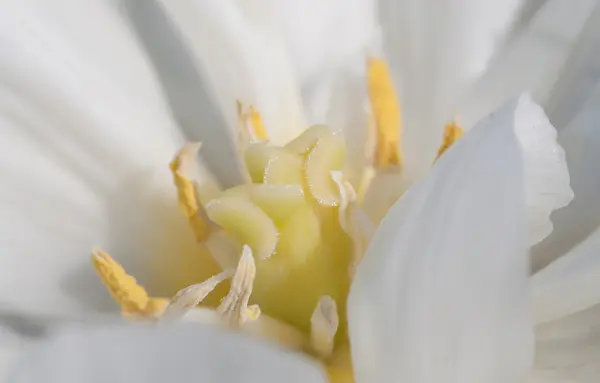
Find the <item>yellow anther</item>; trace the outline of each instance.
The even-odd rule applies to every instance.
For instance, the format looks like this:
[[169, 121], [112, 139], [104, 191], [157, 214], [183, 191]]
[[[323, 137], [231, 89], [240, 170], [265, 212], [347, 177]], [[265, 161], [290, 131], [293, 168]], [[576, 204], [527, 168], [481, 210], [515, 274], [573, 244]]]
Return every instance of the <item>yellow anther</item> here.
[[128, 316], [145, 316], [152, 317], [159, 316], [165, 308], [168, 303], [165, 299], [149, 297], [144, 288], [138, 284], [135, 278], [126, 273], [122, 266], [114, 260], [106, 253], [99, 250], [95, 250], [91, 257], [93, 265], [101, 280], [115, 300], [120, 305], [123, 315]]
[[249, 114], [249, 118], [255, 135], [258, 139], [262, 140], [266, 140], [268, 139], [265, 127], [263, 123], [262, 118], [259, 112], [252, 106], [250, 106], [248, 114]]
[[264, 141], [268, 140], [268, 138], [265, 127], [260, 114], [254, 106], [250, 105], [247, 112], [244, 112], [244, 108], [242, 103], [238, 100], [237, 102], [236, 100], [238, 117], [241, 123], [243, 128], [246, 129], [250, 136], [253, 140], [259, 140]]
[[462, 128], [458, 125], [456, 121], [453, 121], [445, 126], [445, 129], [442, 143], [438, 150], [438, 152], [435, 160], [439, 159], [445, 151], [453, 145], [455, 141], [456, 141], [462, 136], [463, 132]]
[[378, 168], [383, 168], [392, 166], [397, 167], [402, 165], [402, 157], [400, 151], [401, 119], [399, 105], [386, 62], [381, 59], [375, 58], [368, 58], [368, 91], [377, 133], [376, 147], [374, 158], [374, 165]]
[[196, 155], [200, 148], [200, 143], [186, 145], [180, 150], [174, 159], [169, 165], [173, 175], [173, 179], [178, 191], [178, 196], [179, 204], [192, 229], [197, 241], [202, 241], [206, 239], [210, 233], [209, 227], [202, 215], [202, 205], [198, 198], [196, 187], [193, 181], [188, 177], [187, 173], [191, 171], [196, 160]]

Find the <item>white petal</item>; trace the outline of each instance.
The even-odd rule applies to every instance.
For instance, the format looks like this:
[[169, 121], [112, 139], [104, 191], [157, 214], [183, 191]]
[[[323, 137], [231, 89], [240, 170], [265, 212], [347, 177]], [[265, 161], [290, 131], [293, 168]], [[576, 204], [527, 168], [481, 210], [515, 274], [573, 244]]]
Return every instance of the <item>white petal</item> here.
[[455, 144], [437, 163], [428, 176], [408, 191], [382, 221], [358, 270], [349, 299], [349, 330], [357, 382], [466, 383], [516, 383], [521, 381], [530, 366], [533, 348], [528, 299], [524, 183], [520, 147], [514, 132], [517, 102], [513, 101], [484, 121]]
[[[0, 248], [0, 302], [8, 309], [67, 314], [89, 309], [114, 308], [108, 295], [95, 276], [89, 260], [90, 249], [96, 244], [111, 253], [144, 283], [154, 279], [157, 283], [155, 293], [172, 293], [185, 285], [197, 282], [200, 277], [194, 268], [197, 255], [191, 234], [179, 213], [168, 164], [181, 142], [181, 135], [171, 117], [153, 73], [132, 35], [108, 1], [63, 0], [52, 2], [15, 0], [4, 3], [0, 19], [0, 172], [3, 181], [0, 187]], [[180, 274], [176, 284], [155, 277], [170, 273], [156, 259], [164, 256]]]
[[564, 317], [586, 309], [600, 303], [600, 230], [596, 230], [596, 232], [572, 250], [537, 273], [532, 278], [533, 299], [535, 314], [535, 322], [544, 323]]
[[3, 323], [0, 327], [0, 380], [5, 382], [8, 377], [9, 372], [12, 368], [14, 363], [18, 361], [22, 356], [32, 345], [33, 341], [16, 332], [8, 326]]
[[261, 114], [270, 139], [277, 143], [285, 143], [306, 128], [299, 92], [293, 70], [282, 39], [277, 33], [273, 18], [273, 10], [264, 4], [257, 3], [255, 7], [239, 7], [240, 3], [224, 2], [218, 0], [196, 1], [186, 2], [160, 1], [170, 16], [180, 29], [193, 54], [201, 65], [202, 74], [210, 81], [218, 101], [234, 134], [239, 126], [236, 113], [236, 99], [248, 104], [253, 104]]
[[558, 75], [558, 79], [550, 90], [548, 99], [543, 105], [554, 125], [562, 128], [567, 126], [593, 91], [599, 76], [598, 69], [600, 65], [600, 3], [596, 2], [596, 6], [592, 11], [570, 54], [568, 59]]
[[549, 216], [552, 211], [565, 206], [573, 199], [573, 192], [570, 187], [570, 180], [563, 149], [559, 146], [556, 140], [556, 131], [549, 121], [541, 107], [534, 103], [527, 94], [520, 98], [516, 113], [516, 123], [514, 128], [523, 150], [525, 170], [528, 215], [529, 245], [536, 244], [552, 232], [552, 223]]
[[600, 378], [600, 304], [589, 309], [562, 319], [545, 324], [536, 328], [536, 352], [535, 369], [528, 383], [597, 383]]
[[520, 4], [519, 0], [496, 1], [466, 0], [439, 0], [425, 1], [415, 0], [403, 1], [387, 0], [381, 2], [380, 18], [384, 31], [385, 42], [400, 85], [400, 96], [405, 124], [404, 144], [406, 165], [414, 164], [422, 174], [434, 160], [443, 135], [444, 125], [452, 119], [457, 111], [456, 100], [464, 96], [466, 89], [482, 72], [495, 49], [497, 43], [501, 41]]
[[[203, 78], [198, 71], [197, 62], [190, 54], [189, 50], [181, 40], [180, 33], [157, 1], [127, 1], [119, 3], [123, 11], [123, 15], [129, 22], [131, 28], [147, 52], [149, 60], [158, 73], [159, 80], [174, 116], [186, 134], [187, 138], [192, 141], [209, 142], [200, 153], [200, 157], [204, 159], [208, 167], [222, 184], [228, 187], [236, 185], [243, 181], [244, 174], [241, 162], [237, 161], [238, 149], [232, 137], [226, 120], [212, 91], [210, 78]], [[211, 25], [204, 25], [204, 35], [212, 34]], [[217, 50], [209, 54], [217, 54]]]
[[537, 269], [546, 265], [566, 252], [585, 238], [597, 228], [600, 223], [600, 174], [597, 168], [600, 158], [600, 136], [597, 131], [600, 126], [600, 111], [598, 107], [600, 100], [600, 82], [597, 82], [593, 93], [580, 112], [569, 126], [560, 132], [559, 140], [565, 149], [572, 187], [575, 194], [573, 202], [568, 206], [555, 212], [551, 217], [555, 228], [552, 235], [535, 247], [533, 252], [534, 268]]
[[[318, 81], [324, 72], [353, 64], [348, 58], [355, 58], [363, 64], [366, 46], [371, 40], [375, 31], [376, 19], [375, 1], [366, 0], [337, 0], [324, 2], [319, 0], [306, 0], [302, 1], [288, 0], [273, 1], [276, 7], [277, 20], [281, 25], [283, 36], [289, 46], [294, 65], [302, 83]], [[238, 0], [253, 4], [257, 0]], [[362, 53], [361, 57], [356, 57], [356, 53]]]
[[556, 79], [556, 75], [568, 56], [574, 43], [590, 12], [594, 0], [580, 0], [566, 2], [562, 0], [550, 0], [533, 18], [529, 26], [517, 35], [500, 50], [485, 73], [470, 91], [458, 110], [461, 123], [465, 128], [469, 128], [508, 98], [525, 91], [531, 91], [536, 101], [544, 100], [549, 89]]
[[258, 383], [275, 382], [308, 383], [327, 382], [324, 374], [317, 365], [300, 356], [274, 348], [233, 333], [223, 332], [214, 328], [196, 325], [190, 326], [156, 328], [152, 327], [131, 327], [87, 330], [83, 329], [72, 329], [63, 333], [46, 343], [21, 363], [14, 373], [13, 383], [41, 382], [56, 383], [94, 382], [161, 383], [174, 381], [181, 382], [239, 382]]

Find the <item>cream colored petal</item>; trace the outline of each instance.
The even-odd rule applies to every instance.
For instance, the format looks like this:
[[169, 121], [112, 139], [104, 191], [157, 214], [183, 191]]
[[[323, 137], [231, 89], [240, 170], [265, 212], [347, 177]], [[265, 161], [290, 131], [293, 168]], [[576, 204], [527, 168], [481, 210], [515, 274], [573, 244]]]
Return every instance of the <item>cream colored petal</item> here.
[[149, 327], [75, 328], [64, 330], [44, 344], [15, 368], [12, 381], [16, 383], [43, 382], [49, 383], [104, 382], [150, 383], [155, 382], [237, 382], [260, 383], [273, 382], [306, 383], [327, 383], [325, 374], [318, 365], [299, 354], [289, 353], [234, 333], [225, 332], [210, 326], [184, 326], [155, 328]]
[[424, 179], [408, 191], [395, 205], [381, 223], [357, 271], [348, 302], [348, 318], [354, 368], [357, 382], [463, 383], [468, 382], [521, 382], [531, 366], [533, 354], [533, 337], [528, 298], [528, 273], [524, 179], [524, 164], [515, 128], [523, 117], [518, 111], [520, 104], [516, 99], [481, 123], [452, 146]]
[[[172, 119], [153, 71], [124, 21], [110, 2], [94, 1], [61, 0], [50, 3], [43, 0], [16, 0], [3, 3], [0, 20], [0, 172], [2, 179], [0, 190], [0, 247], [0, 299], [5, 309], [67, 314], [116, 308], [94, 274], [89, 258], [92, 247], [98, 245], [114, 255], [154, 294], [169, 295], [186, 284], [203, 279], [197, 265], [200, 253], [177, 207], [176, 195], [168, 165], [182, 141], [181, 133]], [[169, 260], [169, 268], [158, 262], [158, 258]]]

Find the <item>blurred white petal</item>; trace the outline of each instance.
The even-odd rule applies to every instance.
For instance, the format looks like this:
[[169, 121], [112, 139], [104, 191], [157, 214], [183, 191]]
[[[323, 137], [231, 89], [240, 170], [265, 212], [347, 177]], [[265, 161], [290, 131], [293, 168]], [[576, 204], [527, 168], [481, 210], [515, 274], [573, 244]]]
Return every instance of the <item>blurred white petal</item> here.
[[559, 141], [565, 149], [572, 187], [575, 195], [573, 202], [568, 206], [555, 212], [551, 217], [555, 228], [552, 235], [535, 247], [533, 252], [534, 268], [538, 269], [546, 265], [563, 254], [594, 231], [600, 223], [600, 174], [597, 169], [600, 161], [600, 137], [598, 133], [600, 126], [600, 82], [597, 82], [593, 94], [583, 106], [581, 111], [568, 126], [560, 132]]
[[524, 0], [522, 5], [519, 11], [519, 15], [511, 32], [511, 35], [515, 36], [514, 35], [522, 31], [523, 28], [527, 27], [531, 20], [535, 17], [537, 13], [549, 0]]
[[50, 383], [109, 382], [119, 383], [210, 382], [242, 382], [255, 383], [276, 382], [303, 383], [323, 383], [327, 381], [320, 368], [303, 356], [278, 349], [234, 333], [229, 333], [210, 327], [197, 325], [174, 327], [132, 327], [97, 329], [75, 329], [65, 330], [44, 344], [21, 363], [14, 373], [11, 381], [15, 383], [44, 382]]
[[586, 24], [570, 54], [568, 59], [558, 75], [558, 79], [550, 90], [548, 100], [543, 104], [545, 109], [554, 125], [561, 128], [567, 126], [572, 120], [593, 91], [600, 74], [600, 4], [598, 1], [587, 20]]
[[9, 327], [2, 324], [0, 327], [0, 380], [5, 382], [14, 365], [23, 355], [26, 352], [32, 347], [33, 341], [17, 333]]
[[500, 50], [484, 74], [469, 92], [458, 110], [461, 123], [468, 129], [483, 117], [507, 99], [525, 91], [531, 92], [537, 101], [544, 100], [551, 86], [555, 82], [560, 69], [568, 56], [596, 0], [577, 0], [571, 1], [549, 0], [535, 16], [528, 27], [523, 30]]
[[90, 248], [97, 244], [113, 254], [144, 283], [151, 280], [157, 283], [156, 293], [171, 293], [184, 286], [174, 286], [159, 278], [170, 271], [155, 261], [159, 257], [169, 259], [169, 266], [183, 270], [186, 276], [178, 283], [195, 282], [192, 265], [196, 262], [195, 243], [179, 212], [167, 165], [183, 140], [161, 96], [154, 74], [129, 31], [109, 2], [65, 0], [51, 2], [14, 0], [4, 3], [0, 26], [0, 110], [0, 171], [3, 181], [0, 187], [1, 215], [0, 300], [2, 308], [63, 314], [113, 307], [108, 294], [96, 279], [89, 261]]
[[584, 311], [537, 327], [536, 332], [536, 349], [535, 368], [528, 383], [597, 383], [600, 375], [600, 304]]
[[[229, 188], [243, 181], [243, 169], [240, 162], [236, 161], [238, 154], [238, 149], [231, 135], [228, 124], [211, 87], [210, 78], [203, 78], [198, 70], [198, 63], [181, 40], [180, 32], [156, 0], [129, 0], [120, 2], [123, 16], [128, 20], [132, 30], [147, 53], [149, 58], [156, 69], [159, 80], [174, 116], [190, 141], [210, 142], [210, 145], [205, 145], [200, 153], [200, 156], [222, 185]], [[212, 33], [211, 29], [206, 29], [205, 33]], [[210, 28], [211, 24], [204, 27]]]
[[[299, 78], [302, 83], [318, 81], [323, 73], [351, 64], [348, 59], [355, 58], [357, 53], [362, 52], [362, 57], [358, 58], [359, 62], [364, 61], [367, 46], [373, 37], [376, 21], [375, 2], [371, 0], [335, 0], [331, 1], [309, 0], [302, 1], [290, 0], [275, 1], [277, 16], [283, 32], [283, 36], [290, 48], [290, 53]], [[253, 4], [257, 0], [238, 0]]]
[[445, 0], [420, 1], [416, 0], [405, 1], [385, 0], [381, 2], [380, 17], [384, 32], [384, 42], [400, 86], [400, 96], [405, 124], [404, 145], [406, 166], [416, 166], [420, 174], [426, 171], [429, 165], [434, 159], [443, 134], [444, 125], [453, 118], [457, 110], [456, 100], [464, 96], [466, 89], [483, 71], [496, 47], [502, 39], [519, 7], [520, 0], [495, 1]]
[[535, 319], [537, 323], [544, 323], [582, 311], [600, 303], [600, 230], [597, 231], [576, 247], [534, 275], [532, 279], [533, 300], [535, 313]]
[[533, 353], [532, 327], [529, 313], [525, 225], [524, 166], [514, 128], [519, 116], [517, 102], [513, 101], [484, 121], [457, 142], [437, 163], [427, 176], [404, 195], [383, 220], [357, 272], [349, 300], [349, 328], [357, 382], [406, 382], [417, 383], [458, 382], [516, 383], [521, 381], [531, 365]]
[[550, 212], [565, 206], [573, 199], [573, 192], [570, 187], [570, 181], [564, 151], [558, 144], [556, 140], [557, 133], [540, 107], [532, 101], [529, 95], [521, 96], [517, 109], [514, 128], [523, 150], [527, 198], [528, 218], [529, 244], [533, 245], [539, 242], [551, 233], [553, 227], [550, 218]]
[[266, 4], [256, 4], [258, 8], [242, 7], [238, 3], [215, 0], [203, 1], [196, 0], [189, 2], [160, 1], [165, 9], [179, 29], [200, 64], [199, 69], [212, 86], [215, 96], [219, 103], [234, 136], [239, 126], [236, 111], [236, 100], [255, 106], [261, 114], [269, 137], [273, 142], [283, 143], [294, 137], [306, 128], [299, 91], [293, 69], [282, 38], [277, 33], [273, 18], [274, 10]]

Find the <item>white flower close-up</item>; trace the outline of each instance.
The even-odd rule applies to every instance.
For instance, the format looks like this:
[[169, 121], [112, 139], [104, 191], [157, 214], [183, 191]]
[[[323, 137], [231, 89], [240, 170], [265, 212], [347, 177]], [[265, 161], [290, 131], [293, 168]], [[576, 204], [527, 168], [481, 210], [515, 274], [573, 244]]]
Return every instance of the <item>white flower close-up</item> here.
[[597, 169], [600, 152], [600, 4], [598, 0], [283, 0], [6, 0], [0, 7], [0, 169], [2, 177], [0, 226], [0, 377], [12, 382], [201, 382], [596, 383], [600, 381], [600, 174]]

